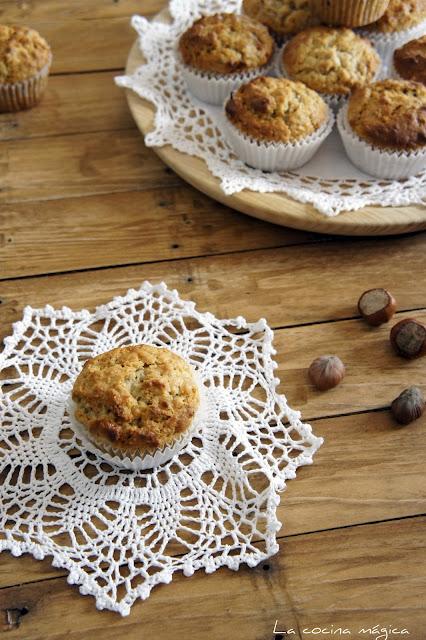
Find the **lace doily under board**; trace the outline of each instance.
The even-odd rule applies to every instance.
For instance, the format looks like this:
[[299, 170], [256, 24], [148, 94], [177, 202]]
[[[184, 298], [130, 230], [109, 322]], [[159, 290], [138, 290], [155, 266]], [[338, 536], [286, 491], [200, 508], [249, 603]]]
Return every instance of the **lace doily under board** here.
[[[51, 555], [53, 565], [69, 571], [68, 582], [79, 585], [80, 593], [94, 595], [98, 609], [107, 608], [127, 615], [136, 598], [146, 599], [154, 585], [171, 582], [174, 571], [182, 571], [186, 577], [202, 567], [208, 574], [223, 565], [236, 571], [243, 562], [252, 567], [279, 550], [275, 535], [281, 526], [275, 512], [287, 479], [295, 477], [297, 467], [308, 464], [323, 440], [313, 435], [311, 427], [301, 421], [299, 412], [289, 409], [285, 397], [277, 393], [272, 332], [264, 319], [250, 325], [242, 317], [223, 321], [208, 313], [198, 313], [193, 302], [183, 300], [166, 286], [144, 283], [139, 290], [133, 290], [92, 312], [82, 311], [25, 308], [22, 320], [16, 323], [0, 357], [1, 386], [2, 390], [0, 440], [0, 550], [9, 549], [15, 556], [29, 551], [37, 560]], [[190, 443], [168, 462], [150, 471], [130, 471], [109, 465], [95, 451], [86, 449], [67, 412], [72, 385], [86, 359], [118, 346], [146, 343], [171, 348], [194, 366], [203, 385], [206, 413]]]
[[241, 0], [171, 0], [169, 7], [171, 22], [150, 21], [136, 15], [131, 22], [139, 35], [139, 46], [146, 62], [131, 75], [116, 78], [117, 85], [131, 89], [156, 107], [154, 129], [145, 136], [146, 145], [152, 147], [170, 145], [179, 151], [203, 159], [214, 176], [220, 179], [223, 192], [228, 195], [240, 192], [245, 189], [262, 193], [282, 192], [298, 201], [311, 204], [319, 211], [328, 216], [334, 216], [343, 211], [357, 210], [368, 205], [385, 206], [406, 206], [412, 204], [423, 204], [426, 200], [426, 172], [402, 181], [390, 181], [374, 179], [358, 170], [348, 159], [336, 129], [329, 137], [314, 158], [300, 170], [284, 173], [266, 173], [249, 167], [235, 157], [222, 131], [223, 114], [221, 108], [211, 106], [196, 100], [188, 92], [175, 56], [176, 43], [180, 35], [201, 15], [224, 11], [241, 11]]

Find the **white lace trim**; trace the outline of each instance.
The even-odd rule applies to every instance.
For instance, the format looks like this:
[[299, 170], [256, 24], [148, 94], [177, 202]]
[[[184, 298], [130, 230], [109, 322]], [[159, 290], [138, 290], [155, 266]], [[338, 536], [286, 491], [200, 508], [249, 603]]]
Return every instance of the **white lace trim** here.
[[[182, 571], [187, 577], [200, 567], [209, 573], [224, 565], [236, 571], [243, 562], [252, 567], [279, 550], [275, 535], [281, 526], [275, 514], [287, 479], [295, 477], [297, 467], [312, 463], [312, 456], [323, 442], [275, 390], [278, 382], [274, 375], [272, 332], [265, 320], [249, 324], [241, 317], [225, 321], [197, 311], [193, 302], [181, 300], [175, 291], [145, 282], [142, 287], [97, 308], [94, 312], [25, 307], [22, 321], [16, 323], [0, 357], [3, 396], [1, 405], [0, 470], [2, 485], [0, 497], [0, 550], [7, 549], [17, 556], [28, 551], [38, 560], [51, 555], [53, 566], [69, 570], [68, 583], [80, 585], [80, 593], [94, 595], [98, 609], [107, 608], [127, 616], [136, 598], [146, 599], [154, 585], [171, 582], [174, 571]], [[206, 416], [189, 444], [170, 461], [151, 471], [128, 471], [109, 465], [94, 451], [86, 449], [67, 412], [72, 385], [86, 359], [118, 346], [139, 343], [167, 346], [193, 364], [203, 384], [206, 402]]]
[[116, 78], [117, 85], [131, 89], [156, 106], [154, 130], [145, 136], [146, 146], [159, 147], [169, 144], [179, 151], [203, 159], [214, 176], [219, 177], [224, 193], [230, 195], [247, 189], [259, 192], [283, 192], [301, 202], [310, 203], [319, 211], [328, 216], [334, 216], [343, 211], [356, 210], [368, 205], [385, 206], [400, 206], [426, 203], [426, 172], [403, 181], [389, 181], [373, 179], [355, 168], [350, 162], [345, 153], [337, 131], [334, 131], [313, 159], [300, 170], [283, 173], [266, 173], [250, 168], [234, 157], [222, 131], [223, 114], [221, 108], [209, 106], [190, 97], [174, 54], [175, 45], [179, 36], [199, 15], [225, 11], [240, 11], [241, 0], [171, 0], [169, 10], [172, 17], [172, 23], [151, 22], [139, 16], [133, 18], [132, 23], [139, 35], [139, 44], [147, 63], [139, 68], [133, 75]]

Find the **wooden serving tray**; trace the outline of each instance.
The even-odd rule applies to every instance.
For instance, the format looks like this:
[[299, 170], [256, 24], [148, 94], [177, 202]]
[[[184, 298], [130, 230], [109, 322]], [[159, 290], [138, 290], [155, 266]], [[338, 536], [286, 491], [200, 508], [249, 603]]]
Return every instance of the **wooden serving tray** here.
[[[413, 205], [405, 207], [382, 207], [370, 206], [358, 211], [342, 213], [335, 217], [327, 217], [316, 211], [312, 205], [298, 202], [281, 193], [263, 194], [246, 190], [230, 196], [225, 195], [221, 189], [219, 180], [212, 175], [203, 160], [180, 152], [168, 146], [153, 148], [160, 158], [187, 182], [199, 190], [218, 201], [241, 212], [266, 221], [289, 227], [316, 232], [357, 236], [398, 234], [426, 229], [426, 207], [421, 205]], [[139, 129], [145, 135], [151, 130], [155, 111], [154, 106], [130, 90], [126, 90], [129, 107]], [[129, 53], [125, 73], [130, 74], [145, 62], [136, 40]], [[161, 20], [167, 19], [167, 12], [162, 12], [156, 17]]]

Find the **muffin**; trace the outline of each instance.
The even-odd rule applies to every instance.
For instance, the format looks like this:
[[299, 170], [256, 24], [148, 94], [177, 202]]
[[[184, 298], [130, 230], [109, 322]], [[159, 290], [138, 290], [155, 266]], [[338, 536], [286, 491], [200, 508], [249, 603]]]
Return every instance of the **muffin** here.
[[315, 18], [312, 11], [310, 0], [243, 0], [243, 10], [245, 14], [265, 25], [280, 43], [289, 36], [293, 35], [318, 22]]
[[389, 0], [312, 0], [313, 8], [316, 14], [322, 22], [332, 25], [351, 27], [357, 27], [365, 25], [377, 20], [384, 14], [389, 4]]
[[426, 168], [426, 87], [419, 83], [388, 79], [358, 88], [351, 97], [347, 106], [343, 108], [338, 118], [338, 126], [345, 148], [352, 162], [363, 171], [380, 178], [401, 179], [418, 173]]
[[0, 112], [6, 112], [17, 111], [30, 108], [39, 102], [46, 87], [52, 57], [50, 47], [37, 31], [25, 27], [0, 25]]
[[407, 43], [402, 47], [396, 50], [393, 57], [394, 69], [400, 78], [402, 79], [420, 82], [426, 85], [426, 36], [422, 36], [421, 38], [413, 40]]
[[382, 17], [377, 21], [363, 28], [363, 32], [373, 42], [386, 64], [390, 64], [394, 50], [409, 41], [426, 33], [426, 0], [390, 0], [388, 8]]
[[296, 35], [285, 45], [281, 60], [281, 70], [283, 74], [291, 79], [303, 82], [310, 88], [320, 93], [332, 107], [337, 107], [355, 88], [375, 79], [380, 69], [380, 58], [368, 40], [361, 37], [348, 28], [335, 28], [319, 26], [308, 29]]
[[268, 171], [294, 169], [308, 162], [331, 131], [334, 121], [332, 112], [320, 96], [302, 83], [282, 78], [258, 77], [239, 87], [226, 102], [225, 109], [226, 131], [230, 142], [237, 156], [244, 162], [252, 167]]
[[200, 402], [200, 392], [191, 367], [179, 356], [167, 349], [143, 344], [117, 348], [87, 360], [73, 386], [72, 399], [75, 404], [75, 417], [87, 437], [102, 452], [118, 458], [133, 461], [138, 457], [142, 468], [146, 458], [150, 462], [154, 459], [161, 463], [172, 457], [188, 440], [183, 437], [190, 434]]
[[179, 39], [178, 53], [184, 78], [191, 93], [202, 101], [214, 104], [222, 104], [231, 91], [244, 81], [268, 71], [272, 63], [275, 46], [274, 41], [265, 26], [248, 17], [229, 13], [220, 13], [209, 16], [205, 16], [196, 21]]

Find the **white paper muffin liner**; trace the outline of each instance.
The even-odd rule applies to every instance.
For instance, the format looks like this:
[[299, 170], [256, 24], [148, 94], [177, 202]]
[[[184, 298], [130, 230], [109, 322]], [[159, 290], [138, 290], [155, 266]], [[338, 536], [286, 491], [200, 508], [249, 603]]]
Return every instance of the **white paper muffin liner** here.
[[381, 57], [384, 65], [387, 71], [391, 67], [393, 52], [398, 48], [410, 41], [426, 34], [426, 20], [411, 28], [403, 31], [391, 33], [384, 33], [371, 31], [361, 28], [356, 30], [357, 33], [370, 40]]
[[[337, 113], [348, 101], [350, 95], [329, 94], [317, 92], [334, 112]], [[281, 49], [276, 57], [276, 61], [275, 72], [277, 76], [283, 77], [288, 79], [292, 79], [288, 73], [283, 63], [283, 55], [286, 44]], [[373, 80], [377, 80], [380, 76], [382, 72], [382, 66], [381, 64]]]
[[329, 116], [325, 124], [317, 131], [306, 138], [293, 143], [262, 142], [245, 135], [229, 121], [226, 114], [224, 120], [225, 131], [227, 138], [235, 153], [242, 161], [251, 167], [265, 171], [286, 171], [299, 168], [308, 162], [313, 157], [332, 130], [335, 122], [334, 114], [329, 106]]
[[47, 85], [47, 81], [53, 56], [50, 56], [49, 61], [39, 72], [26, 80], [15, 83], [10, 83], [0, 84], [0, 112], [14, 112], [31, 108], [37, 104], [41, 98]]
[[397, 180], [407, 178], [419, 174], [421, 171], [426, 169], [426, 147], [424, 150], [409, 152], [391, 152], [380, 149], [371, 145], [357, 136], [350, 126], [347, 117], [348, 106], [346, 105], [341, 110], [338, 115], [337, 122], [338, 129], [347, 154], [352, 163], [362, 171], [368, 174], [382, 179]]
[[193, 96], [202, 101], [214, 105], [222, 105], [224, 100], [228, 97], [230, 93], [244, 83], [259, 76], [271, 75], [274, 69], [275, 53], [275, 49], [270, 61], [267, 65], [242, 73], [225, 75], [211, 74], [199, 71], [185, 64], [182, 59], [178, 51], [176, 49], [176, 57], [189, 91]]
[[195, 376], [200, 395], [200, 404], [190, 427], [171, 444], [157, 450], [153, 453], [140, 452], [136, 450], [132, 455], [123, 455], [123, 451], [103, 439], [94, 437], [75, 417], [75, 404], [70, 396], [67, 404], [67, 408], [71, 424], [78, 436], [83, 442], [87, 450], [100, 456], [107, 462], [113, 466], [134, 471], [141, 471], [155, 468], [169, 461], [187, 445], [198, 431], [207, 414], [207, 403], [203, 385], [196, 374]]

